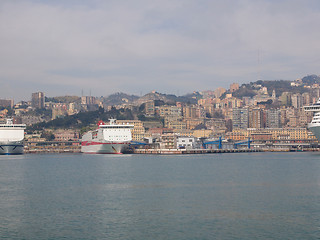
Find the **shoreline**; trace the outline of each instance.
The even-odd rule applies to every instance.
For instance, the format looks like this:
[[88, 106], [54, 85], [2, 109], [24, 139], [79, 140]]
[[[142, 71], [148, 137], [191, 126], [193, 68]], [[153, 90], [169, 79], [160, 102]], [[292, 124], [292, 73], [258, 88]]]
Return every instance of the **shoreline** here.
[[[249, 149], [241, 148], [239, 149], [136, 149], [132, 152], [124, 153], [125, 154], [152, 154], [165, 155], [198, 154], [204, 154], [227, 153], [239, 153], [260, 152], [316, 152], [320, 151], [320, 148], [296, 149], [282, 148], [284, 149], [253, 149], [255, 148]], [[82, 154], [79, 147], [75, 148], [53, 148], [31, 149], [25, 149], [24, 154], [54, 154], [58, 153], [65, 154]]]

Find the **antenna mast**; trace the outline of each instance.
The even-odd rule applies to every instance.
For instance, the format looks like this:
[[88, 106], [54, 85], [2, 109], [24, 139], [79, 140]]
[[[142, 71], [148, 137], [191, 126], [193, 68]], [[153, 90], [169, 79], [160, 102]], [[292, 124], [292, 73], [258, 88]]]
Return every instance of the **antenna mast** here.
[[260, 49], [258, 49], [258, 80], [262, 80], [261, 77], [261, 70], [260, 55]]

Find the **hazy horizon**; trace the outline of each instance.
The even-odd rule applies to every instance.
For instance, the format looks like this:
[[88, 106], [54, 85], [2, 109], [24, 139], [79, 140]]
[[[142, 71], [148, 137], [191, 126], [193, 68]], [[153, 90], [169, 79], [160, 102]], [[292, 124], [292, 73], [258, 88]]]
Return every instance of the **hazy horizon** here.
[[190, 0], [153, 1], [139, 0], [135, 1], [71, 0], [42, 1], [36, 0], [2, 0], [0, 4], [0, 81], [1, 85], [0, 98], [9, 98], [17, 101], [31, 99], [31, 92], [44, 91], [46, 96], [81, 95], [82, 91], [86, 95], [106, 96], [116, 92], [122, 92], [139, 96], [155, 90], [162, 93], [182, 95], [195, 91], [212, 90], [218, 87], [228, 88], [231, 83], [236, 82], [240, 84], [259, 80], [293, 80], [312, 74], [319, 74], [320, 53], [318, 24], [320, 20], [320, 2], [316, 0], [298, 1], [277, 1], [259, 0], [228, 1]]

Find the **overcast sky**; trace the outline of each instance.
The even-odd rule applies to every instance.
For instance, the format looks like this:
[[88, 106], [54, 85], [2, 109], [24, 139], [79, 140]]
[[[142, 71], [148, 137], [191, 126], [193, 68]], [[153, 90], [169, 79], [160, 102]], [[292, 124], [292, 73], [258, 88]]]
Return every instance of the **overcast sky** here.
[[139, 95], [155, 90], [159, 92], [182, 95], [194, 91], [213, 90], [220, 86], [228, 89], [231, 82], [246, 83], [258, 80], [275, 80], [279, 79], [292, 80], [311, 74], [320, 74], [320, 0], [314, 0], [273, 0], [158, 0], [46, 0], [0, 0], [0, 98], [8, 98], [30, 100], [32, 92], [43, 91], [47, 96], [80, 95], [83, 89], [84, 95], [107, 96], [112, 93], [121, 92]]

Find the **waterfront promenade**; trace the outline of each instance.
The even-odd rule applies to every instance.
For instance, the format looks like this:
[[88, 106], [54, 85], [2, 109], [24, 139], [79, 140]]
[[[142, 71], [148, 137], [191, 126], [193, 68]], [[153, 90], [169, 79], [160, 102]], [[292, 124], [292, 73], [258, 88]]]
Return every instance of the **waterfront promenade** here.
[[[320, 148], [306, 148], [302, 150], [298, 149], [280, 148], [249, 148], [251, 149], [245, 148], [240, 148], [238, 149], [134, 149], [130, 154], [159, 154], [168, 155], [191, 154], [204, 154], [227, 153], [237, 153], [260, 152], [283, 152], [302, 151], [306, 152], [315, 151], [320, 151]], [[25, 154], [34, 154], [55, 153], [81, 153], [81, 146], [38, 146], [36, 147], [25, 147]]]

